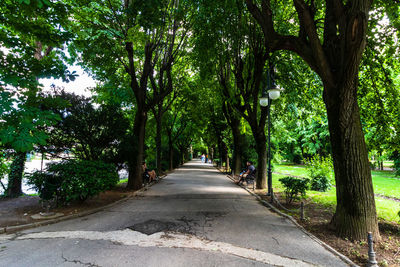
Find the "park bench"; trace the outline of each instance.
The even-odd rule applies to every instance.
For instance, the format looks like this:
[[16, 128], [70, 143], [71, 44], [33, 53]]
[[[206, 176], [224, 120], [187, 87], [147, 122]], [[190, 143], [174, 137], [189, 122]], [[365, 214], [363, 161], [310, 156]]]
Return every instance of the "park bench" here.
[[246, 187], [251, 184], [252, 184], [253, 190], [254, 192], [255, 188], [255, 181], [257, 169], [254, 170], [254, 171], [245, 178], [246, 183]]

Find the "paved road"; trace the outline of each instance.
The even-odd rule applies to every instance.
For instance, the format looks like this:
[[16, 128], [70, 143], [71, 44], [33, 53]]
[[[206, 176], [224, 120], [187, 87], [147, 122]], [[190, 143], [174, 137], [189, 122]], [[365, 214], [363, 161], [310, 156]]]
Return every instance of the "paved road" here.
[[22, 232], [16, 235], [0, 235], [0, 266], [180, 266], [347, 266], [340, 259], [326, 250], [307, 236], [289, 221], [269, 211], [243, 189], [235, 185], [225, 176], [210, 166], [197, 161], [191, 161], [143, 193], [111, 208], [88, 216]]

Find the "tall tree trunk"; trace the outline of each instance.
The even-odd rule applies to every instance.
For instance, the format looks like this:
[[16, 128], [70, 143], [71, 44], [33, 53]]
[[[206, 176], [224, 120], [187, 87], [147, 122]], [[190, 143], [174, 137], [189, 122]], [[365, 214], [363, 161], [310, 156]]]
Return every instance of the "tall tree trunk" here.
[[159, 106], [158, 113], [155, 119], [156, 119], [156, 163], [157, 173], [159, 176], [162, 172], [161, 156], [162, 144], [162, 137], [161, 133], [162, 127], [162, 121], [161, 110]]
[[262, 189], [267, 187], [267, 179], [266, 175], [267, 171], [267, 166], [266, 162], [267, 158], [266, 143], [266, 137], [264, 131], [259, 131], [254, 137], [256, 144], [256, 151], [258, 156], [257, 165], [256, 167], [257, 169], [256, 189]]
[[8, 184], [6, 192], [6, 196], [14, 198], [22, 195], [22, 183], [23, 173], [25, 165], [26, 159], [26, 153], [24, 152], [17, 152], [10, 167], [10, 172], [8, 176]]
[[174, 166], [173, 165], [173, 146], [172, 137], [169, 137], [168, 148], [169, 146], [169, 169], [170, 171], [173, 170]]
[[238, 175], [241, 172], [242, 168], [242, 136], [240, 132], [240, 121], [237, 119], [232, 119], [231, 127], [233, 138], [233, 144], [234, 148], [233, 155], [233, 159], [232, 168], [234, 175]]
[[373, 232], [374, 238], [379, 239], [379, 234], [373, 188], [367, 150], [360, 120], [359, 108], [357, 101], [357, 84], [358, 79], [357, 75], [350, 81], [345, 83], [341, 87], [331, 88], [324, 87], [324, 98], [327, 110], [336, 184], [337, 206], [336, 212], [331, 222], [336, 226], [337, 232], [340, 236], [350, 238], [354, 240], [359, 240], [366, 239], [366, 232]]
[[136, 190], [141, 188], [143, 183], [142, 174], [142, 164], [144, 153], [145, 129], [146, 124], [147, 120], [147, 113], [138, 107], [137, 114], [136, 112], [133, 132], [134, 132], [133, 142], [134, 146], [133, 147], [134, 149], [131, 162], [129, 162], [129, 172], [127, 188]]
[[181, 147], [180, 149], [181, 159], [181, 164], [182, 166], [185, 162], [186, 155], [185, 155], [186, 153], [185, 148]]

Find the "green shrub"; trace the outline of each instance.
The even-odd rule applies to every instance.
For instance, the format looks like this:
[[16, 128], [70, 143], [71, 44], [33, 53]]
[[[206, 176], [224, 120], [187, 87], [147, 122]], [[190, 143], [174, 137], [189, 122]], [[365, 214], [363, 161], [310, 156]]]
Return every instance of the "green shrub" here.
[[311, 181], [310, 188], [311, 190], [323, 192], [329, 191], [328, 190], [331, 186], [331, 184], [327, 177], [323, 176], [319, 176], [321, 177], [313, 177]]
[[327, 157], [325, 159], [324, 157], [320, 158], [320, 157], [316, 155], [310, 159], [306, 161], [306, 167], [309, 173], [309, 177], [311, 178], [311, 190], [319, 191], [324, 192], [328, 190], [331, 186], [331, 181], [330, 183], [331, 178], [332, 168], [333, 164], [331, 159]]
[[28, 180], [28, 184], [32, 185], [39, 193], [39, 197], [45, 200], [49, 200], [56, 198], [58, 204], [64, 205], [76, 200], [83, 201], [102, 192], [115, 186], [118, 182], [119, 178], [114, 165], [105, 163], [100, 161], [76, 161], [72, 160], [49, 164], [45, 172], [37, 171], [27, 176]]
[[309, 179], [304, 179], [293, 177], [288, 177], [290, 176], [279, 179], [279, 180], [283, 185], [285, 187], [286, 201], [288, 203], [292, 203], [293, 199], [297, 198], [300, 193], [303, 198], [306, 194], [306, 191], [308, 188]]

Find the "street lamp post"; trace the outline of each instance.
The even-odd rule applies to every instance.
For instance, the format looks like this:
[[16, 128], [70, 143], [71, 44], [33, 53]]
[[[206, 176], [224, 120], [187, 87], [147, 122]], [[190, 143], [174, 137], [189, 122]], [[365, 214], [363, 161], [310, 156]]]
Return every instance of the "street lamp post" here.
[[271, 134], [271, 123], [270, 112], [271, 108], [272, 100], [278, 99], [280, 97], [280, 93], [282, 89], [275, 85], [274, 76], [274, 71], [271, 63], [268, 70], [267, 83], [267, 92], [264, 87], [264, 89], [261, 97], [259, 101], [261, 106], [267, 106], [267, 113], [268, 135], [268, 150], [267, 154], [268, 160], [267, 177], [268, 191], [267, 195], [270, 196], [272, 193], [272, 180], [271, 157], [271, 144], [270, 140]]

